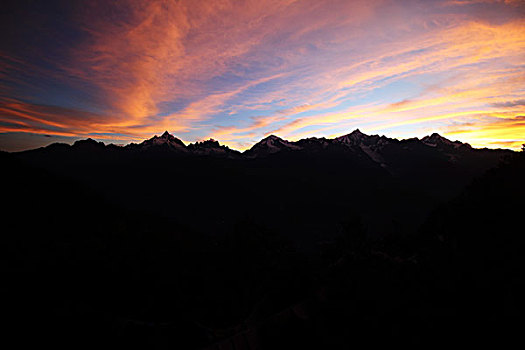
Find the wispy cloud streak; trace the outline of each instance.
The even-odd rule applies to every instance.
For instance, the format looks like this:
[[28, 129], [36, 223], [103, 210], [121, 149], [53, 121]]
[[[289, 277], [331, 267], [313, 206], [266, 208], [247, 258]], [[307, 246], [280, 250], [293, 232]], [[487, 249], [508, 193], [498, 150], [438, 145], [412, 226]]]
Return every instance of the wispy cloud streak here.
[[52, 50], [36, 46], [28, 53], [0, 47], [0, 92], [3, 97], [0, 107], [0, 132], [52, 133], [58, 135], [114, 134], [121, 138], [136, 139], [169, 130], [188, 140], [213, 137], [237, 148], [247, 148], [260, 137], [273, 133], [292, 139], [308, 136], [330, 136], [344, 133], [354, 127], [401, 137], [433, 132], [454, 133], [460, 139], [480, 146], [517, 148], [524, 131], [518, 117], [524, 115], [525, 5], [518, 1], [312, 1], [279, 0], [214, 1], [129, 0], [120, 2], [93, 1], [82, 8], [72, 6], [67, 13], [68, 27], [75, 29], [75, 38]]

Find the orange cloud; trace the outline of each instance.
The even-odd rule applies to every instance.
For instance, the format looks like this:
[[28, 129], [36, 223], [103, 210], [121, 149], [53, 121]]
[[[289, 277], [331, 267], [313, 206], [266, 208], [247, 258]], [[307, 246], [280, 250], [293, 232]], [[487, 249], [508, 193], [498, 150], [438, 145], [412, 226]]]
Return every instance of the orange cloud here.
[[54, 106], [49, 106], [33, 104], [11, 99], [0, 99], [0, 133], [13, 132], [26, 132], [38, 134], [51, 134], [61, 136], [73, 136], [88, 137], [93, 136], [100, 139], [139, 140], [150, 135], [156, 131], [156, 127], [144, 127], [138, 132], [125, 128], [115, 127], [112, 122], [112, 117], [107, 115], [102, 115], [90, 112]]
[[[355, 106], [331, 113], [322, 113], [309, 117], [297, 119], [273, 131], [286, 135], [295, 134], [302, 128], [309, 126], [317, 126], [316, 130], [325, 130], [338, 126], [353, 124], [352, 120], [360, 119], [362, 124], [373, 123], [377, 126], [370, 130], [381, 130], [406, 125], [415, 125], [431, 121], [452, 121], [459, 117], [470, 116], [475, 117], [480, 114], [493, 113], [504, 103], [523, 97], [523, 91], [520, 87], [524, 82], [524, 78], [519, 68], [513, 69], [477, 69], [472, 72], [478, 76], [471, 77], [468, 67], [481, 61], [501, 60], [498, 64], [517, 65], [520, 58], [524, 58], [525, 40], [524, 20], [519, 20], [499, 26], [489, 26], [485, 24], [472, 23], [442, 32], [432, 33], [432, 37], [424, 37], [422, 41], [414, 40], [412, 45], [403, 49], [408, 52], [420, 48], [428, 47], [431, 52], [404, 57], [404, 61], [399, 63], [394, 59], [398, 53], [392, 56], [380, 57], [375, 61], [365, 61], [363, 67], [376, 67], [372, 71], [360, 73], [360, 65], [353, 65], [349, 71], [356, 71], [351, 79], [344, 79], [342, 85], [352, 87], [356, 92], [360, 88], [378, 87], [377, 81], [386, 78], [397, 80], [411, 76], [415, 76], [438, 72], [454, 72], [458, 77], [448, 82], [449, 86], [428, 91], [428, 95], [396, 103]], [[523, 109], [518, 103], [511, 106], [507, 104], [505, 108], [515, 107], [512, 113], [520, 113]], [[514, 133], [517, 137], [520, 131], [515, 129]], [[343, 75], [346, 70], [342, 69], [339, 74]], [[389, 62], [386, 66], [383, 61]]]
[[[518, 13], [522, 8], [518, 2], [485, 1], [493, 10], [495, 21], [475, 11], [477, 1], [425, 2], [426, 10], [400, 2], [331, 0], [327, 1], [266, 0], [216, 1], [127, 0], [120, 2], [92, 1], [74, 14], [74, 20], [83, 34], [77, 45], [63, 49], [65, 53], [56, 63], [60, 73], [27, 62], [6, 53], [0, 62], [0, 77], [8, 83], [0, 83], [0, 91], [13, 98], [0, 103], [0, 130], [40, 131], [81, 135], [92, 133], [126, 135], [119, 137], [140, 138], [166, 130], [183, 134], [185, 139], [195, 139], [203, 135], [245, 147], [259, 137], [273, 132], [292, 139], [302, 136], [324, 136], [346, 132], [345, 128], [357, 126], [366, 131], [382, 130], [393, 134], [420, 133], [481, 120], [486, 117], [514, 118], [525, 113], [523, 104], [515, 102], [524, 101], [525, 21]], [[31, 94], [19, 95], [10, 90], [11, 84], [28, 84], [20, 76], [24, 70], [43, 77], [53, 77], [74, 88], [90, 87], [98, 113], [20, 101], [32, 101]], [[480, 122], [479, 126], [495, 136], [483, 138], [493, 145], [498, 134], [506, 140], [519, 140], [522, 129], [508, 122], [505, 136], [490, 124]], [[392, 89], [392, 83], [405, 83], [416, 87], [405, 95]], [[382, 88], [396, 97], [378, 93]]]
[[[249, 58], [269, 38], [279, 35], [278, 29], [288, 30], [292, 27], [303, 25], [302, 30], [293, 30], [293, 39], [300, 40], [303, 35], [329, 24], [327, 17], [312, 21], [311, 12], [327, 10], [315, 2], [277, 1], [245, 1], [240, 3], [231, 1], [201, 2], [187, 1], [127, 1], [127, 21], [112, 21], [110, 17], [99, 13], [100, 3], [84, 13], [80, 20], [89, 40], [72, 52], [72, 67], [66, 67], [67, 73], [95, 84], [106, 93], [106, 102], [115, 108], [115, 114], [122, 114], [122, 120], [118, 126], [131, 126], [143, 119], [163, 112], [158, 106], [164, 102], [188, 99], [193, 100], [183, 112], [172, 114], [181, 119], [201, 120], [209, 113], [208, 102], [223, 95], [228, 95], [239, 88], [234, 85], [232, 90], [205, 93], [203, 83], [228, 71], [235, 60]], [[360, 13], [370, 8], [363, 1], [350, 6], [340, 1], [333, 1], [339, 7], [352, 8]], [[256, 80], [269, 78], [264, 75]], [[105, 5], [114, 11], [111, 5]]]

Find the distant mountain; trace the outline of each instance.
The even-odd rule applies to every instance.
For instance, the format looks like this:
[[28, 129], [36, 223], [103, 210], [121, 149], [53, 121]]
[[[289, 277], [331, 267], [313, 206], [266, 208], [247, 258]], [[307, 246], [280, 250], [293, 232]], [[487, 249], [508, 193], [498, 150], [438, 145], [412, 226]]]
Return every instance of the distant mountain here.
[[244, 152], [244, 156], [252, 157], [265, 156], [283, 151], [288, 151], [299, 150], [303, 148], [295, 143], [284, 140], [274, 135], [270, 135], [257, 143], [250, 149]]
[[471, 146], [467, 143], [463, 143], [459, 141], [452, 141], [443, 137], [437, 133], [433, 133], [432, 135], [423, 137], [420, 141], [427, 145], [432, 147], [445, 148], [461, 148], [459, 147], [471, 148]]
[[208, 140], [194, 143], [189, 145], [187, 149], [190, 153], [194, 155], [209, 156], [224, 157], [231, 158], [235, 158], [239, 157], [241, 153], [239, 151], [233, 150], [226, 146], [218, 144], [220, 143], [212, 138]]
[[169, 150], [177, 152], [186, 152], [187, 150], [186, 145], [179, 139], [170, 134], [167, 130], [160, 137], [156, 135], [149, 139], [144, 141], [139, 144], [131, 144], [126, 146], [127, 149], [139, 150], [143, 151], [144, 150], [163, 148], [166, 150]]
[[367, 135], [357, 129], [351, 133], [332, 139], [312, 137], [293, 142], [271, 135], [263, 139], [242, 153], [220, 144], [215, 140], [211, 139], [186, 145], [179, 139], [166, 131], [160, 136], [156, 135], [138, 144], [132, 143], [123, 147], [109, 145], [90, 139], [76, 141], [72, 147], [65, 144], [53, 144], [46, 147], [19, 153], [62, 152], [69, 150], [87, 152], [101, 152], [105, 150], [123, 153], [146, 152], [150, 154], [159, 154], [193, 156], [204, 156], [234, 158], [262, 158], [284, 153], [290, 156], [298, 152], [303, 155], [307, 154], [332, 156], [336, 154], [358, 157], [395, 172], [400, 165], [399, 158], [406, 159], [441, 158], [448, 161], [456, 162], [465, 157], [483, 157], [489, 154], [500, 156], [513, 153], [507, 150], [474, 149], [469, 144], [458, 141], [452, 141], [436, 133], [426, 136], [421, 139], [415, 138], [400, 140], [377, 135]]
[[[271, 134], [243, 153], [233, 150], [212, 139], [186, 145], [179, 139], [167, 132], [139, 143], [122, 146], [109, 145], [89, 139], [76, 142], [72, 145], [56, 144], [34, 150], [10, 154], [21, 161], [57, 174], [65, 174], [86, 184], [117, 204], [152, 211], [178, 220], [197, 230], [205, 231], [228, 230], [242, 217], [247, 216], [273, 228], [297, 235], [310, 242], [321, 232], [336, 232], [341, 222], [349, 215], [361, 216], [372, 234], [382, 235], [389, 228], [392, 221], [397, 222], [408, 231], [416, 229], [437, 203], [451, 198], [475, 177], [498, 164], [503, 157], [516, 153], [509, 150], [476, 149], [457, 141], [451, 141], [437, 134], [418, 139], [399, 140], [377, 135], [368, 135], [356, 130], [348, 134], [332, 139], [313, 137], [290, 142]], [[161, 195], [169, 190], [175, 197]]]
[[250, 158], [261, 157], [266, 157], [284, 152], [291, 156], [296, 152], [329, 156], [337, 154], [341, 156], [360, 158], [363, 162], [372, 162], [381, 167], [386, 169], [393, 174], [406, 173], [408, 169], [421, 166], [425, 167], [433, 162], [438, 166], [444, 167], [444, 163], [457, 163], [463, 160], [468, 162], [477, 161], [483, 163], [488, 158], [498, 158], [504, 155], [511, 155], [512, 151], [506, 150], [474, 149], [469, 144], [458, 141], [452, 141], [436, 133], [421, 139], [415, 138], [400, 140], [377, 135], [367, 135], [357, 129], [352, 132], [334, 139], [318, 138], [308, 138], [293, 142], [287, 141], [273, 135], [269, 136], [257, 143], [250, 149], [244, 152], [243, 155]]

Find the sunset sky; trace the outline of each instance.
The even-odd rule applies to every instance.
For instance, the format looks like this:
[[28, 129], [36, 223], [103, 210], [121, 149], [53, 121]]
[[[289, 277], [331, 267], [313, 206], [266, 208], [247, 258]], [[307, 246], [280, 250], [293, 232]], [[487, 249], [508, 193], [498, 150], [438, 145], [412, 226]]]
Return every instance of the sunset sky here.
[[166, 0], [78, 1], [8, 1], [0, 11], [0, 149], [10, 151], [39, 147], [54, 142], [68, 142], [89, 137], [109, 143], [123, 144], [140, 141], [167, 130], [186, 142], [213, 138], [235, 149], [244, 150], [271, 133], [290, 140], [314, 136], [335, 137], [358, 128], [365, 133], [399, 138], [422, 137], [433, 132], [480, 147], [520, 149], [525, 140], [525, 0], [467, 0], [463, 1], [301, 0], [205, 1]]

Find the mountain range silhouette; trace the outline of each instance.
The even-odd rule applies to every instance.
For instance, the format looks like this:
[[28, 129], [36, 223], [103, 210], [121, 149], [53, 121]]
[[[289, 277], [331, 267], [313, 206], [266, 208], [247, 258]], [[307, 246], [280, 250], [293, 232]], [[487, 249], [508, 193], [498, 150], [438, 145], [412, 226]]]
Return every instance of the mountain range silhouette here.
[[470, 344], [511, 344], [522, 328], [511, 320], [523, 310], [522, 294], [524, 283], [520, 205], [525, 193], [523, 152], [474, 148], [435, 134], [419, 139], [398, 140], [356, 131], [334, 139], [309, 138], [293, 142], [271, 135], [241, 153], [211, 140], [187, 145], [167, 132], [138, 144], [124, 146], [108, 145], [91, 139], [15, 153], [0, 153], [4, 201], [1, 266], [4, 285], [1, 289], [5, 319], [10, 321], [6, 332], [24, 346], [53, 342], [59, 348], [125, 347], [130, 348], [244, 349], [341, 348], [370, 345], [379, 346]]
[[[112, 203], [135, 209], [150, 211], [178, 220], [198, 231], [227, 231], [242, 217], [252, 217], [276, 230], [292, 234], [299, 226], [303, 236], [315, 235], [324, 231], [336, 232], [345, 216], [356, 215], [363, 218], [371, 234], [381, 236], [394, 220], [409, 231], [414, 231], [434, 206], [458, 193], [474, 177], [495, 166], [504, 157], [514, 153], [508, 150], [477, 149], [457, 141], [453, 142], [437, 134], [418, 139], [399, 140], [376, 135], [367, 135], [358, 130], [334, 139], [310, 138], [292, 142], [270, 135], [242, 153], [210, 140], [187, 145], [167, 131], [140, 143], [123, 146], [107, 145], [91, 139], [77, 141], [72, 145], [56, 144], [33, 150], [11, 154], [15, 158], [59, 175], [65, 174], [88, 186]], [[196, 211], [204, 200], [216, 205]], [[309, 237], [308, 244], [314, 244]]]
[[[169, 151], [175, 153], [190, 155], [206, 155], [223, 156], [232, 158], [255, 157], [260, 157], [280, 152], [300, 151], [307, 152], [318, 152], [322, 150], [344, 150], [365, 153], [374, 161], [381, 157], [377, 153], [386, 152], [391, 148], [401, 146], [406, 150], [412, 150], [411, 147], [424, 146], [435, 148], [442, 151], [451, 151], [455, 149], [454, 153], [461, 151], [474, 150], [469, 144], [458, 141], [451, 141], [436, 133], [421, 139], [415, 138], [400, 140], [377, 135], [367, 135], [357, 129], [349, 134], [332, 139], [312, 137], [291, 142], [274, 135], [269, 135], [255, 144], [248, 150], [241, 152], [222, 145], [218, 141], [211, 139], [186, 145], [179, 139], [166, 131], [160, 136], [156, 135], [138, 144], [133, 143], [123, 146], [118, 146], [111, 144], [107, 146], [92, 139], [81, 140], [74, 143], [73, 148], [84, 149], [91, 147], [92, 150], [105, 148], [109, 150], [138, 151]], [[38, 150], [51, 150], [66, 149], [68, 144], [55, 143]], [[21, 153], [33, 152], [37, 150], [29, 150]]]

